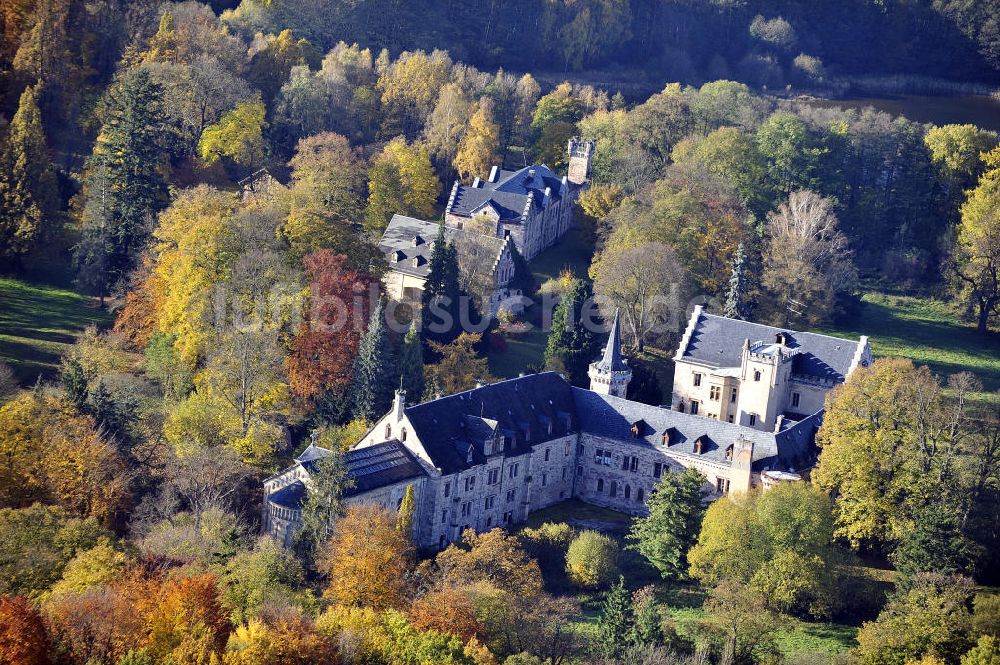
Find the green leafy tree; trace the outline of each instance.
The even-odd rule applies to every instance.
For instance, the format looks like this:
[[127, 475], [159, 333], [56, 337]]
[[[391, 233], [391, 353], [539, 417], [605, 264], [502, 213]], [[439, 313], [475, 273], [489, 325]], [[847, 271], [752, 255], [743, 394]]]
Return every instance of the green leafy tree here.
[[269, 603], [295, 599], [297, 588], [303, 584], [303, 571], [300, 562], [272, 538], [261, 538], [250, 551], [241, 552], [227, 561], [220, 579], [223, 603], [230, 611], [230, 617], [235, 625], [247, 622]]
[[408, 485], [399, 508], [397, 512], [396, 527], [401, 533], [412, 539], [413, 535], [413, 527], [416, 505], [414, 496], [413, 485]]
[[977, 187], [969, 192], [961, 210], [961, 218], [953, 252], [953, 268], [959, 280], [960, 291], [975, 312], [978, 331], [986, 333], [992, 319], [1000, 309], [1000, 148], [995, 148], [985, 156], [989, 169], [980, 179]]
[[709, 614], [709, 624], [719, 638], [721, 650], [721, 661], [745, 665], [775, 661], [779, 653], [775, 638], [779, 626], [778, 619], [767, 606], [761, 593], [738, 582], [730, 580], [721, 583], [711, 591], [704, 607]]
[[375, 159], [369, 172], [368, 203], [365, 215], [365, 228], [370, 231], [381, 234], [388, 225], [392, 215], [404, 209], [405, 205], [402, 180], [399, 167], [395, 161], [387, 159]]
[[744, 243], [741, 242], [732, 263], [732, 271], [723, 313], [726, 317], [743, 320], [750, 320], [750, 306], [748, 289], [747, 260]]
[[420, 401], [424, 393], [426, 386], [424, 367], [422, 342], [420, 333], [416, 325], [412, 325], [404, 338], [400, 354], [399, 367], [401, 376], [400, 381], [402, 389], [406, 392], [407, 398], [415, 403]]
[[594, 313], [593, 293], [590, 282], [580, 279], [575, 279], [554, 310], [552, 323], [544, 355], [547, 368], [565, 370], [572, 385], [586, 386], [588, 365], [599, 357], [601, 346], [601, 340], [590, 326], [584, 325], [584, 317], [592, 317]]
[[213, 164], [221, 158], [225, 158], [238, 165], [249, 168], [254, 168], [262, 164], [265, 156], [265, 148], [263, 130], [268, 126], [265, 120], [266, 110], [262, 102], [256, 101], [241, 104], [221, 117], [218, 122], [205, 128], [198, 143], [198, 153], [206, 164]]
[[705, 511], [704, 500], [707, 493], [704, 487], [706, 479], [697, 469], [689, 468], [680, 473], [666, 473], [651, 493], [647, 502], [649, 516], [634, 520], [628, 538], [634, 543], [629, 547], [639, 552], [658, 570], [665, 579], [682, 579], [688, 572], [687, 552], [697, 541]]
[[461, 332], [460, 319], [461, 295], [457, 251], [453, 244], [446, 241], [443, 223], [437, 235], [429, 264], [429, 271], [422, 294], [423, 312], [422, 332], [427, 339], [444, 344], [454, 341]]
[[397, 374], [395, 363], [389, 343], [384, 317], [384, 303], [380, 300], [377, 307], [373, 309], [366, 332], [360, 342], [352, 376], [351, 392], [354, 403], [353, 417], [373, 421], [386, 413], [391, 402]]
[[900, 582], [907, 583], [919, 572], [934, 572], [944, 574], [969, 574], [976, 559], [976, 547], [963, 532], [961, 526], [961, 514], [954, 505], [932, 502], [914, 515], [912, 528], [904, 536], [898, 547], [894, 550], [890, 558], [898, 573]]
[[316, 461], [310, 484], [301, 508], [300, 528], [295, 533], [296, 549], [310, 560], [314, 560], [323, 544], [327, 541], [342, 510], [342, 498], [344, 491], [353, 486], [353, 481], [349, 476], [341, 453], [335, 452]]
[[619, 551], [616, 541], [605, 535], [593, 530], [584, 530], [570, 542], [566, 556], [566, 572], [572, 582], [583, 588], [599, 588], [610, 584], [619, 571], [617, 563]]
[[974, 583], [968, 578], [930, 573], [922, 573], [915, 576], [908, 591], [893, 598], [880, 613], [875, 621], [863, 624], [858, 634], [858, 647], [855, 652], [858, 662], [864, 665], [905, 665], [926, 655], [935, 656], [947, 662], [954, 662], [973, 645], [970, 635], [971, 615], [969, 608], [974, 592]]
[[88, 165], [84, 186], [85, 203], [82, 215], [82, 238], [76, 252], [76, 260], [82, 274], [80, 279], [100, 296], [106, 295], [110, 287], [123, 282], [132, 269], [152, 227], [152, 219], [165, 202], [166, 189], [163, 175], [167, 136], [161, 88], [143, 67], [126, 74], [110, 88], [105, 102], [103, 124]]
[[758, 129], [756, 136], [757, 148], [767, 162], [766, 172], [770, 185], [778, 196], [786, 195], [797, 190], [821, 188], [820, 175], [822, 159], [826, 153], [825, 148], [811, 132], [805, 121], [790, 112], [780, 111], [770, 116]]
[[631, 595], [625, 586], [624, 578], [620, 577], [618, 583], [612, 586], [601, 606], [601, 615], [598, 620], [598, 643], [597, 650], [599, 654], [608, 659], [616, 659], [621, 658], [635, 642], [635, 611]]
[[40, 85], [26, 87], [20, 97], [18, 108], [12, 119], [0, 146], [0, 256], [9, 260], [24, 254], [41, 242], [51, 240], [57, 230], [59, 200], [54, 170], [47, 145], [38, 103]]

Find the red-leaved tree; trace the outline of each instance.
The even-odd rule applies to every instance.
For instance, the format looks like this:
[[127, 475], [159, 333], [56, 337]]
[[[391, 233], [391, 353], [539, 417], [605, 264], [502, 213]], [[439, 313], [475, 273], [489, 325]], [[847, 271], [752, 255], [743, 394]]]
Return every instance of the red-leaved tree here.
[[303, 261], [310, 284], [309, 304], [301, 325], [292, 343], [292, 347], [286, 363], [290, 386], [298, 396], [309, 399], [314, 398], [325, 389], [337, 392], [345, 388], [350, 379], [352, 364], [357, 352], [360, 337], [369, 316], [370, 305], [369, 290], [376, 279], [366, 272], [350, 269], [347, 257], [324, 249], [309, 254]]

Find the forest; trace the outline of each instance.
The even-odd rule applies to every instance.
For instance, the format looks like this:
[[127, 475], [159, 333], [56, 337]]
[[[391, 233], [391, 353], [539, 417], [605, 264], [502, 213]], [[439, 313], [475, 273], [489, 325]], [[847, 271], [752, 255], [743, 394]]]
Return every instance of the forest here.
[[[795, 96], [843, 91], [860, 79], [941, 81], [990, 89], [1000, 81], [1000, 12], [979, 0], [806, 2], [605, 0], [430, 3], [312, 1], [0, 0], [0, 663], [15, 665], [249, 665], [339, 663], [520, 665], [577, 663], [983, 665], [1000, 660], [1000, 502], [1000, 345], [1000, 136], [971, 124], [931, 125], [869, 109], [816, 108]], [[341, 454], [360, 440], [403, 388], [414, 403], [524, 373], [555, 369], [582, 388], [606, 334], [575, 326], [598, 296], [606, 320], [617, 309], [634, 372], [628, 398], [655, 405], [669, 401], [672, 360], [690, 307], [795, 330], [852, 331], [881, 302], [935, 309], [932, 323], [904, 311], [881, 331], [906, 356], [908, 327], [932, 329], [930, 359], [880, 358], [829, 393], [811, 481], [706, 503], [705, 478], [694, 470], [666, 475], [648, 500], [649, 515], [633, 519], [569, 501], [516, 530], [469, 531], [438, 553], [412, 544], [413, 493], [394, 511], [344, 501], [351, 484], [338, 453], [321, 466], [292, 549], [259, 536], [263, 482], [314, 441]], [[529, 298], [557, 303], [547, 330], [539, 306], [490, 318], [485, 296], [440, 231], [420, 307], [397, 307], [382, 285], [390, 266], [377, 243], [394, 213], [439, 221], [453, 183], [485, 178], [492, 168], [544, 164], [562, 176], [573, 136], [595, 141], [588, 184], [576, 203], [571, 241], [584, 251], [570, 260], [566, 239], [530, 265], [514, 250], [518, 288]], [[430, 330], [431, 305], [470, 297], [484, 331]], [[656, 81], [657, 93], [642, 98], [583, 80], [591, 72]], [[536, 346], [501, 375], [494, 360], [527, 340]]]

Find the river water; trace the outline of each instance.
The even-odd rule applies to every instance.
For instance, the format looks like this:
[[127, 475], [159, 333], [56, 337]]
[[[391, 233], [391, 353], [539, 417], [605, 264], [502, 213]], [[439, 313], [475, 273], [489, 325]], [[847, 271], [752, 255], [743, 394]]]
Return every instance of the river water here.
[[950, 124], [973, 124], [981, 128], [1000, 132], [1000, 100], [993, 97], [978, 95], [940, 96], [912, 95], [893, 95], [878, 97], [860, 97], [834, 100], [811, 98], [798, 100], [803, 103], [824, 108], [837, 107], [858, 109], [869, 106], [894, 115], [902, 115], [914, 121], [939, 125]]

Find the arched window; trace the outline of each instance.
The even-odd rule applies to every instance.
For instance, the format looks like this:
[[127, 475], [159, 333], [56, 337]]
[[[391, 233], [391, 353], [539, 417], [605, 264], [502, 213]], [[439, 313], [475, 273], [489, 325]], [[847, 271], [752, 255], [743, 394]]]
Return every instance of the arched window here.
[[603, 492], [604, 488], [604, 483], [603, 479], [598, 479], [597, 484], [597, 491], [599, 492]]
[[614, 498], [617, 497], [618, 486], [617, 481], [613, 481], [611, 482], [610, 491], [610, 497]]
[[637, 491], [636, 497], [636, 501], [640, 503], [644, 502], [644, 491], [641, 487]]
[[630, 485], [626, 484], [625, 488], [624, 489], [624, 498], [626, 499], [630, 499], [631, 497], [631, 490]]
[[391, 439], [392, 429], [391, 424], [387, 424], [385, 428], [385, 438], [387, 441], [390, 437]]

